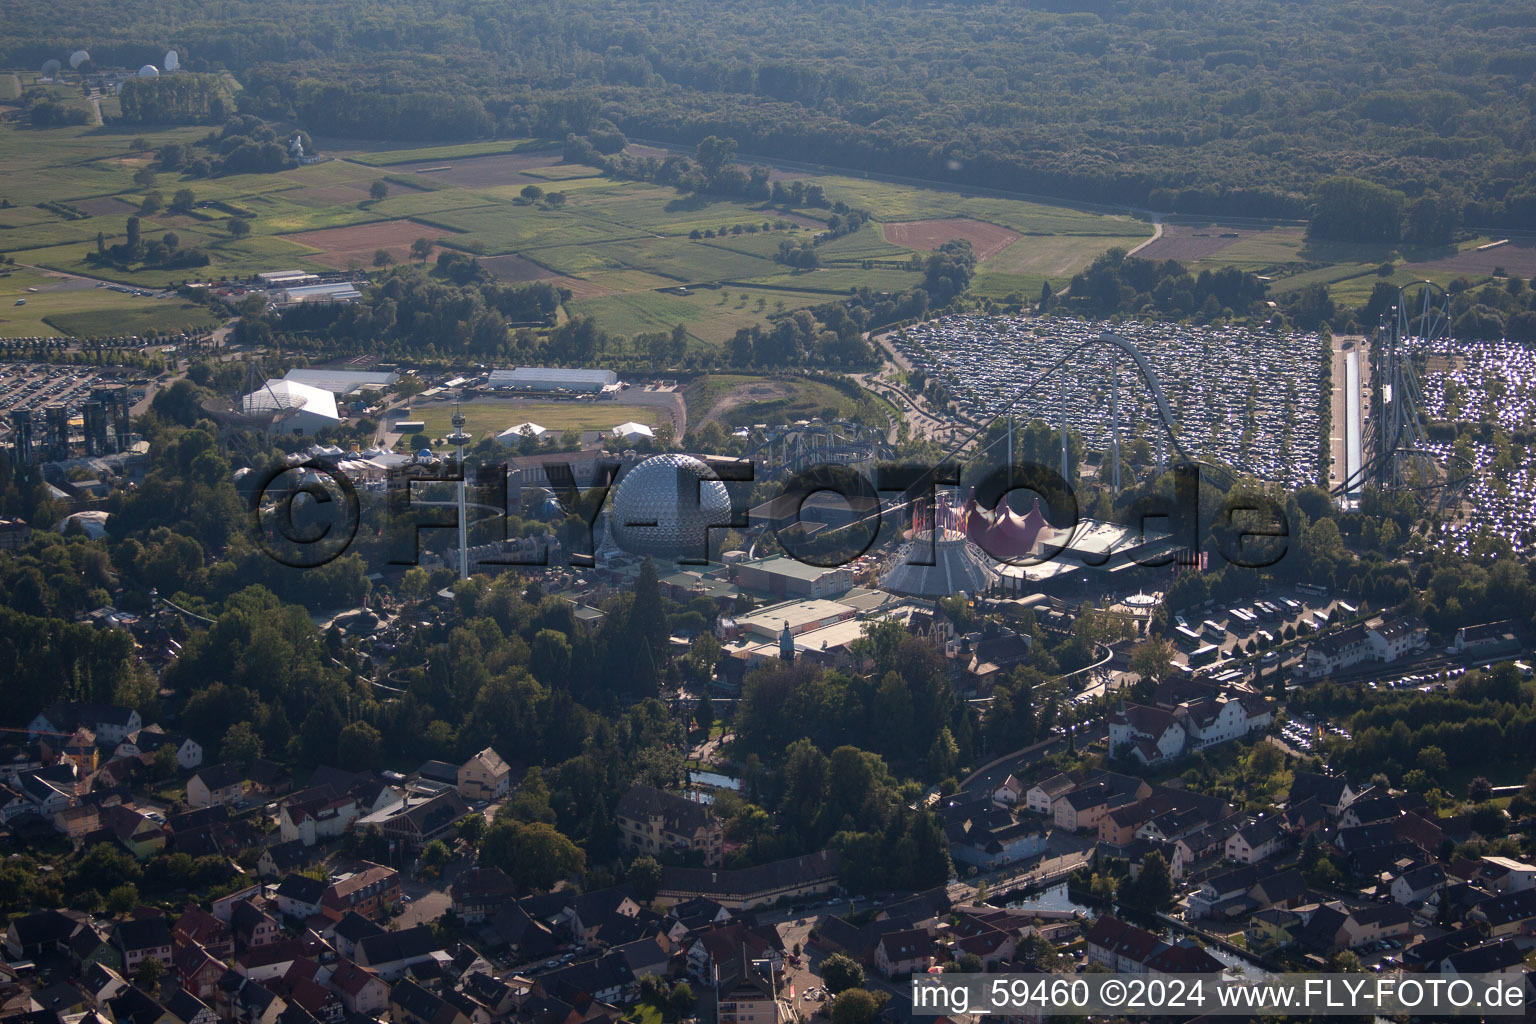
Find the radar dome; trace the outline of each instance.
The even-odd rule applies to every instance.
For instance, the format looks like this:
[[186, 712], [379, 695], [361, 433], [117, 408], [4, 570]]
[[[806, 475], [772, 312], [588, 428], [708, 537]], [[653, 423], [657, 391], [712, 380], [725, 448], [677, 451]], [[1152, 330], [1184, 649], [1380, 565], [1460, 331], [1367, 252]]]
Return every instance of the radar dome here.
[[707, 557], [708, 528], [728, 526], [732, 516], [728, 489], [702, 461], [683, 454], [663, 454], [640, 462], [620, 479], [613, 493], [613, 505], [610, 517], [610, 533], [617, 546], [632, 554], [671, 559], [702, 559]]
[[159, 71], [153, 64], [147, 64], [140, 68], [137, 74], [139, 78], [154, 78], [159, 76]]
[[55, 77], [60, 71], [62, 66], [60, 61], [56, 59], [49, 59], [43, 63], [41, 70], [43, 77], [48, 78]]
[[163, 66], [166, 71], [174, 71], [178, 69], [179, 65], [179, 56], [177, 51], [173, 49], [168, 51], [165, 55], [163, 61]]
[[91, 59], [88, 51], [82, 49], [72, 53], [69, 59], [69, 64], [72, 69], [77, 69], [83, 64]]

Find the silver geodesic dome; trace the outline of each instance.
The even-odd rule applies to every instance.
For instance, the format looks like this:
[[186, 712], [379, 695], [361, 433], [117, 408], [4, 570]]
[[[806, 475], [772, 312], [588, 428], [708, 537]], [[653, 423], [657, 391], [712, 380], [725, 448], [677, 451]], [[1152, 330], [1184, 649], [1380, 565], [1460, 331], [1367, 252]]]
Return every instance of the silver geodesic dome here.
[[616, 544], [628, 553], [670, 559], [702, 559], [707, 557], [708, 527], [724, 527], [731, 519], [730, 497], [724, 484], [702, 461], [683, 454], [663, 454], [646, 459], [624, 474], [613, 491], [609, 533]]

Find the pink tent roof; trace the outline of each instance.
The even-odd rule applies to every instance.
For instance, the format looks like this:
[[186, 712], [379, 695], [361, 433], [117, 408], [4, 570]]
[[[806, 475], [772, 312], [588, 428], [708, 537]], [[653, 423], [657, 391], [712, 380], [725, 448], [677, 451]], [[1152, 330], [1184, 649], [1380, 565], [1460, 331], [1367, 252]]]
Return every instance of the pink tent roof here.
[[1024, 557], [1033, 553], [1040, 532], [1049, 525], [1040, 510], [1038, 498], [1027, 516], [1020, 516], [1007, 507], [1005, 502], [1000, 502], [991, 522], [980, 539], [972, 538], [994, 557], [1000, 559]]

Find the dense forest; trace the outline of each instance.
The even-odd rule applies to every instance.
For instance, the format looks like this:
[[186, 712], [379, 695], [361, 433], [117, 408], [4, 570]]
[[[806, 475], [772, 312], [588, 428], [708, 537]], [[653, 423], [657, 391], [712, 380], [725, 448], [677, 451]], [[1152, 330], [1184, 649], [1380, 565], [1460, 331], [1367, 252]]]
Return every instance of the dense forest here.
[[0, 61], [28, 67], [88, 44], [98, 65], [138, 66], [176, 45], [189, 71], [232, 70], [245, 85], [241, 109], [267, 116], [290, 116], [315, 134], [408, 139], [583, 133], [607, 120], [632, 137], [691, 144], [710, 134], [735, 137], [744, 153], [1185, 212], [1303, 218], [1319, 178], [1357, 177], [1402, 193], [1406, 203], [1435, 195], [1461, 206], [1465, 223], [1536, 227], [1536, 159], [1521, 142], [1532, 135], [1536, 10], [1519, 0], [1475, 0], [1453, 4], [1234, 0], [1192, 6], [1168, 0], [1059, 0], [1026, 6], [996, 3], [792, 2], [765, 6], [739, 0], [489, 5], [453, 0], [272, 2], [235, 8], [191, 2], [68, 0], [43, 6], [8, 0], [0, 4]]

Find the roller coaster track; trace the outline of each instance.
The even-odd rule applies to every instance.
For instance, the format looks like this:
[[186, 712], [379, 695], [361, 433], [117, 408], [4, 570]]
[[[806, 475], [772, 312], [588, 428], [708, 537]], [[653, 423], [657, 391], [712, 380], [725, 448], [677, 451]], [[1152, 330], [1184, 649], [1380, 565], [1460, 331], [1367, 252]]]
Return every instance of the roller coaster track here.
[[[1412, 360], [1439, 339], [1448, 337], [1450, 318], [1449, 296], [1434, 282], [1422, 281], [1401, 286], [1392, 324], [1383, 326], [1384, 335], [1372, 362], [1375, 380], [1372, 410], [1374, 422], [1363, 438], [1369, 445], [1369, 457], [1363, 459], [1359, 469], [1329, 490], [1334, 497], [1343, 497], [1368, 483], [1407, 493], [1425, 501], [1433, 496], [1439, 508], [1456, 499], [1471, 478], [1476, 467], [1454, 454], [1443, 455], [1432, 449], [1419, 418], [1424, 403], [1421, 385]], [[1411, 482], [1403, 476], [1402, 466], [1406, 461], [1419, 464], [1419, 480]], [[1443, 461], [1444, 479], [1432, 479], [1437, 475], [1431, 467]], [[1390, 410], [1383, 391], [1388, 384], [1394, 390]], [[1421, 289], [1417, 303], [1410, 303], [1413, 289]]]
[[[1185, 448], [1174, 427], [1174, 416], [1166, 398], [1160, 378], [1142, 352], [1129, 340], [1113, 332], [1106, 331], [1073, 347], [1040, 372], [1033, 380], [1019, 388], [1003, 405], [1003, 412], [1010, 412], [1080, 353], [1093, 346], [1108, 345], [1130, 356], [1153, 398], [1160, 422], [1178, 456], [1187, 463], [1200, 467], [1202, 478], [1223, 491], [1230, 490], [1238, 478], [1230, 469], [1195, 457]], [[937, 481], [939, 470], [937, 466], [924, 473], [921, 479], [907, 488], [906, 497], [871, 516], [867, 516], [825, 532], [831, 534], [868, 526], [879, 521], [883, 513], [903, 511], [919, 501], [925, 500]], [[981, 418], [981, 424], [947, 453], [939, 464], [955, 464], [966, 450], [978, 441], [999, 414], [995, 411]]]

